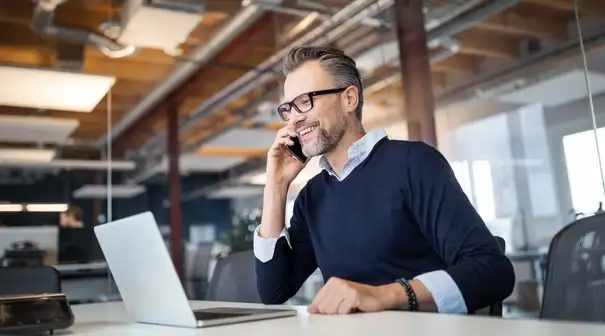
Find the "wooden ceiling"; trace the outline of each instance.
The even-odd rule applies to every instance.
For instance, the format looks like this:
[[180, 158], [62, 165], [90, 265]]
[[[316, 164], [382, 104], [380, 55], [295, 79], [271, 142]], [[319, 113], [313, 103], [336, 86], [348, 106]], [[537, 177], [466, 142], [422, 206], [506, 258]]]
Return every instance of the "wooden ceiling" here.
[[[460, 41], [460, 53], [432, 65], [433, 79], [436, 94], [455, 84], [462, 78], [470, 78], [488, 69], [494, 64], [517, 62], [524, 57], [521, 46], [529, 37], [550, 41], [564, 41], [570, 38], [567, 25], [574, 20], [572, 0], [523, 0], [518, 4], [481, 22], [454, 37]], [[144, 49], [125, 59], [110, 59], [93, 46], [87, 47], [82, 71], [97, 74], [112, 74], [118, 78], [111, 92], [111, 108], [106, 97], [92, 113], [77, 113], [62, 111], [38, 111], [34, 113], [58, 117], [78, 118], [81, 124], [72, 136], [77, 140], [96, 140], [107, 132], [107, 118], [111, 109], [111, 118], [114, 124], [156, 84], [166, 76], [179, 62], [186, 61], [191, 50], [201, 45], [239, 8], [241, 1], [223, 0], [208, 0], [202, 21], [183, 46], [183, 56], [176, 59], [156, 50]], [[266, 14], [230, 44], [213, 60], [212, 64], [201, 69], [197, 82], [181, 95], [184, 99], [180, 107], [180, 114], [185, 117], [197, 106], [227, 85], [258, 65], [284, 46], [283, 33], [302, 18], [273, 12]], [[0, 63], [10, 63], [30, 66], [52, 67], [57, 65], [57, 48], [55, 42], [38, 36], [28, 27], [33, 7], [32, 2], [21, 0], [0, 0]], [[123, 1], [97, 0], [69, 0], [58, 8], [55, 24], [82, 27], [97, 31], [102, 23], [115, 18]], [[199, 121], [196, 126], [180, 135], [183, 147], [190, 147], [241, 121], [233, 113], [236, 109], [250, 105], [250, 101], [266, 91], [268, 87], [260, 87], [241, 98], [233, 101], [224, 109]], [[164, 105], [160, 105], [132, 126], [114, 143], [117, 153], [139, 148], [154, 135], [165, 130]], [[401, 82], [394, 82], [368, 94], [367, 100], [380, 104], [394, 95], [402, 96]], [[605, 18], [605, 0], [580, 0], [581, 14]], [[379, 42], [385, 33], [362, 28], [349, 36], [350, 40], [368, 39], [370, 45]], [[241, 154], [250, 157], [263, 155], [262, 151], [220, 151], [210, 148], [201, 148], [201, 152], [211, 155]], [[0, 114], [30, 115], [32, 110], [0, 105]], [[395, 67], [384, 67], [376, 71], [397, 72]], [[340, 0], [322, 1], [334, 5], [348, 3]], [[259, 127], [253, 122], [244, 122], [241, 127]], [[279, 127], [279, 122], [261, 126], [272, 129]], [[280, 85], [279, 79], [269, 85]]]
[[[118, 78], [111, 92], [111, 108], [106, 96], [91, 113], [78, 113], [63, 111], [44, 111], [43, 115], [65, 118], [77, 118], [81, 124], [73, 134], [75, 140], [96, 140], [107, 132], [107, 118], [111, 109], [111, 119], [114, 124], [159, 81], [165, 77], [179, 61], [160, 50], [141, 49], [135, 55], [121, 59], [110, 59], [93, 46], [86, 46], [82, 72], [94, 74], [109, 74]], [[15, 0], [0, 0], [0, 63], [51, 68], [57, 66], [57, 42], [39, 36], [30, 29], [29, 25], [35, 5], [33, 1]], [[82, 27], [98, 32], [101, 24], [117, 17], [122, 1], [98, 0], [69, 0], [58, 7], [54, 24], [58, 26]], [[204, 43], [218, 26], [228, 18], [239, 7], [232, 1], [209, 1], [202, 21], [182, 46], [184, 59], [194, 47]], [[0, 114], [30, 115], [38, 112], [26, 109], [0, 105]]]

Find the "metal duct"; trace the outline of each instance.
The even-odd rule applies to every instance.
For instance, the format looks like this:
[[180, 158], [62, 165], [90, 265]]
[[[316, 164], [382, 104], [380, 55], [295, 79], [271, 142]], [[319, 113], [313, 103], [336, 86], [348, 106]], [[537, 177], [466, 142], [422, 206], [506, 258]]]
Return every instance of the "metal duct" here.
[[100, 34], [84, 29], [55, 26], [53, 22], [56, 8], [68, 0], [39, 0], [33, 14], [30, 24], [32, 30], [42, 36], [65, 42], [84, 45], [89, 44], [99, 47], [105, 54], [117, 57], [132, 53], [133, 47], [122, 45]]
[[266, 12], [257, 6], [248, 6], [241, 9], [205, 43], [190, 54], [189, 58], [190, 62], [185, 62], [180, 65], [167, 76], [162, 82], [158, 84], [142, 99], [119, 120], [108, 134], [103, 136], [96, 141], [96, 146], [103, 146], [109, 141], [113, 141], [122, 134], [133, 124], [169, 95], [171, 91], [181, 85], [201, 67], [205, 65], [209, 62], [225, 47], [242, 32], [247, 29], [260, 18]]
[[[429, 43], [448, 39], [462, 31], [471, 27], [475, 22], [483, 20], [519, 2], [519, 0], [494, 0], [487, 4], [482, 1], [472, 1], [473, 7], [466, 3], [456, 10], [452, 9], [445, 18], [440, 18], [435, 21], [427, 20], [427, 25], [436, 27], [428, 32], [427, 41]], [[223, 173], [223, 177], [220, 182], [204, 189], [204, 191], [209, 190], [218, 185], [228, 184], [232, 181], [235, 180], [245, 172], [255, 169], [262, 169], [265, 164], [264, 158], [243, 163], [242, 165]], [[451, 48], [442, 48], [430, 55], [430, 62], [436, 62], [448, 57], [457, 52], [455, 47]], [[184, 199], [190, 199], [201, 196], [205, 193], [201, 190], [197, 190], [187, 195], [184, 195]], [[382, 78], [380, 78], [372, 84], [380, 84], [379, 82], [384, 82], [400, 76], [401, 75], [397, 74]], [[469, 10], [479, 5], [484, 5], [474, 10]]]
[[[250, 71], [205, 101], [191, 112], [184, 123], [180, 125], [179, 130], [184, 131], [195, 125], [198, 119], [206, 116], [217, 110], [222, 108], [232, 99], [236, 99], [250, 91], [254, 87], [260, 87], [275, 77], [270, 71], [277, 67], [289, 50], [295, 46], [312, 44], [317, 45], [325, 45], [332, 41], [348, 30], [358, 25], [363, 18], [370, 17], [386, 9], [393, 0], [355, 0], [332, 16], [330, 20], [324, 22], [319, 26], [276, 53], [254, 70]], [[154, 148], [165, 139], [166, 133], [162, 131], [144, 145], [141, 152]]]
[[[282, 5], [274, 5], [271, 1], [267, 2], [267, 0], [247, 0], [247, 5], [255, 5], [263, 8], [263, 9], [294, 16], [305, 17], [313, 13], [318, 14], [321, 19], [325, 21], [330, 19], [333, 13], [338, 11], [330, 6], [321, 10], [312, 10], [302, 9], [295, 7], [290, 7]], [[383, 28], [389, 26], [388, 22], [370, 17], [366, 17], [360, 23], [363, 25], [378, 28]]]
[[[334, 15], [330, 20], [325, 22], [320, 26], [276, 53], [268, 60], [264, 62], [254, 70], [247, 73], [194, 109], [180, 127], [180, 132], [185, 131], [194, 126], [199, 118], [207, 116], [224, 107], [229, 103], [230, 99], [236, 99], [247, 93], [253, 88], [263, 85], [273, 78], [273, 74], [266, 72], [279, 65], [282, 59], [292, 47], [306, 44], [325, 45], [330, 43], [351, 29], [357, 26], [362, 20], [373, 16], [390, 7], [394, 4], [394, 0], [367, 1], [359, 0], [350, 4]], [[483, 4], [484, 0], [471, 0], [460, 6], [459, 4], [447, 11], [447, 15], [437, 18], [428, 18], [427, 25], [436, 28], [428, 32], [427, 38], [429, 43], [434, 43], [454, 35], [471, 26], [476, 22], [502, 10], [518, 2], [520, 0], [496, 0], [476, 11], [469, 12], [469, 10]], [[144, 155], [154, 149], [165, 139], [166, 133], [162, 132], [157, 134], [141, 148], [139, 154]], [[261, 77], [258, 73], [264, 73]], [[452, 21], [455, 17], [458, 20]]]

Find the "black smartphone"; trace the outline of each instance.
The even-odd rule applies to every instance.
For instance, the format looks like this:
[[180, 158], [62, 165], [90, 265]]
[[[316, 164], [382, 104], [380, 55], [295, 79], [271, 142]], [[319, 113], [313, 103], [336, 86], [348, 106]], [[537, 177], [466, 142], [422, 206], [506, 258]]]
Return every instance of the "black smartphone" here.
[[304, 155], [302, 150], [302, 146], [298, 137], [291, 137], [291, 139], [294, 143], [293, 145], [287, 146], [286, 147], [293, 155], [299, 161], [304, 164], [308, 161], [308, 157]]

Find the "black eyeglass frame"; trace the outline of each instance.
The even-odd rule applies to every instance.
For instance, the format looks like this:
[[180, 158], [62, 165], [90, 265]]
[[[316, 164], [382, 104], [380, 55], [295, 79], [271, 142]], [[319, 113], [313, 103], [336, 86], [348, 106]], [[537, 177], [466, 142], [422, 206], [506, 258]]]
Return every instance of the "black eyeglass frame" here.
[[[304, 113], [308, 112], [313, 109], [314, 105], [314, 97], [324, 95], [340, 93], [345, 91], [348, 87], [338, 88], [322, 90], [308, 92], [300, 95], [296, 97], [289, 102], [282, 103], [278, 106], [277, 111], [279, 115], [284, 121], [287, 121], [291, 118], [285, 118], [281, 108], [285, 106], [289, 107], [288, 113], [293, 108], [297, 110], [300, 113]], [[307, 110], [302, 110], [293, 102], [304, 96], [308, 96], [310, 102], [310, 106]]]

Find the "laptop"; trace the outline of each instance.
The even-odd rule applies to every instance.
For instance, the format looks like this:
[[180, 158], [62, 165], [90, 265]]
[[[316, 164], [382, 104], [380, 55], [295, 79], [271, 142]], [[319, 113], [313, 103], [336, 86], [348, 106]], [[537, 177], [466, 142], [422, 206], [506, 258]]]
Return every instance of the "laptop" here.
[[127, 311], [136, 322], [163, 325], [195, 328], [293, 316], [297, 314], [294, 309], [253, 308], [237, 308], [212, 305], [212, 308], [193, 310], [189, 302], [173, 264], [158, 226], [151, 211], [96, 226], [94, 231]]

